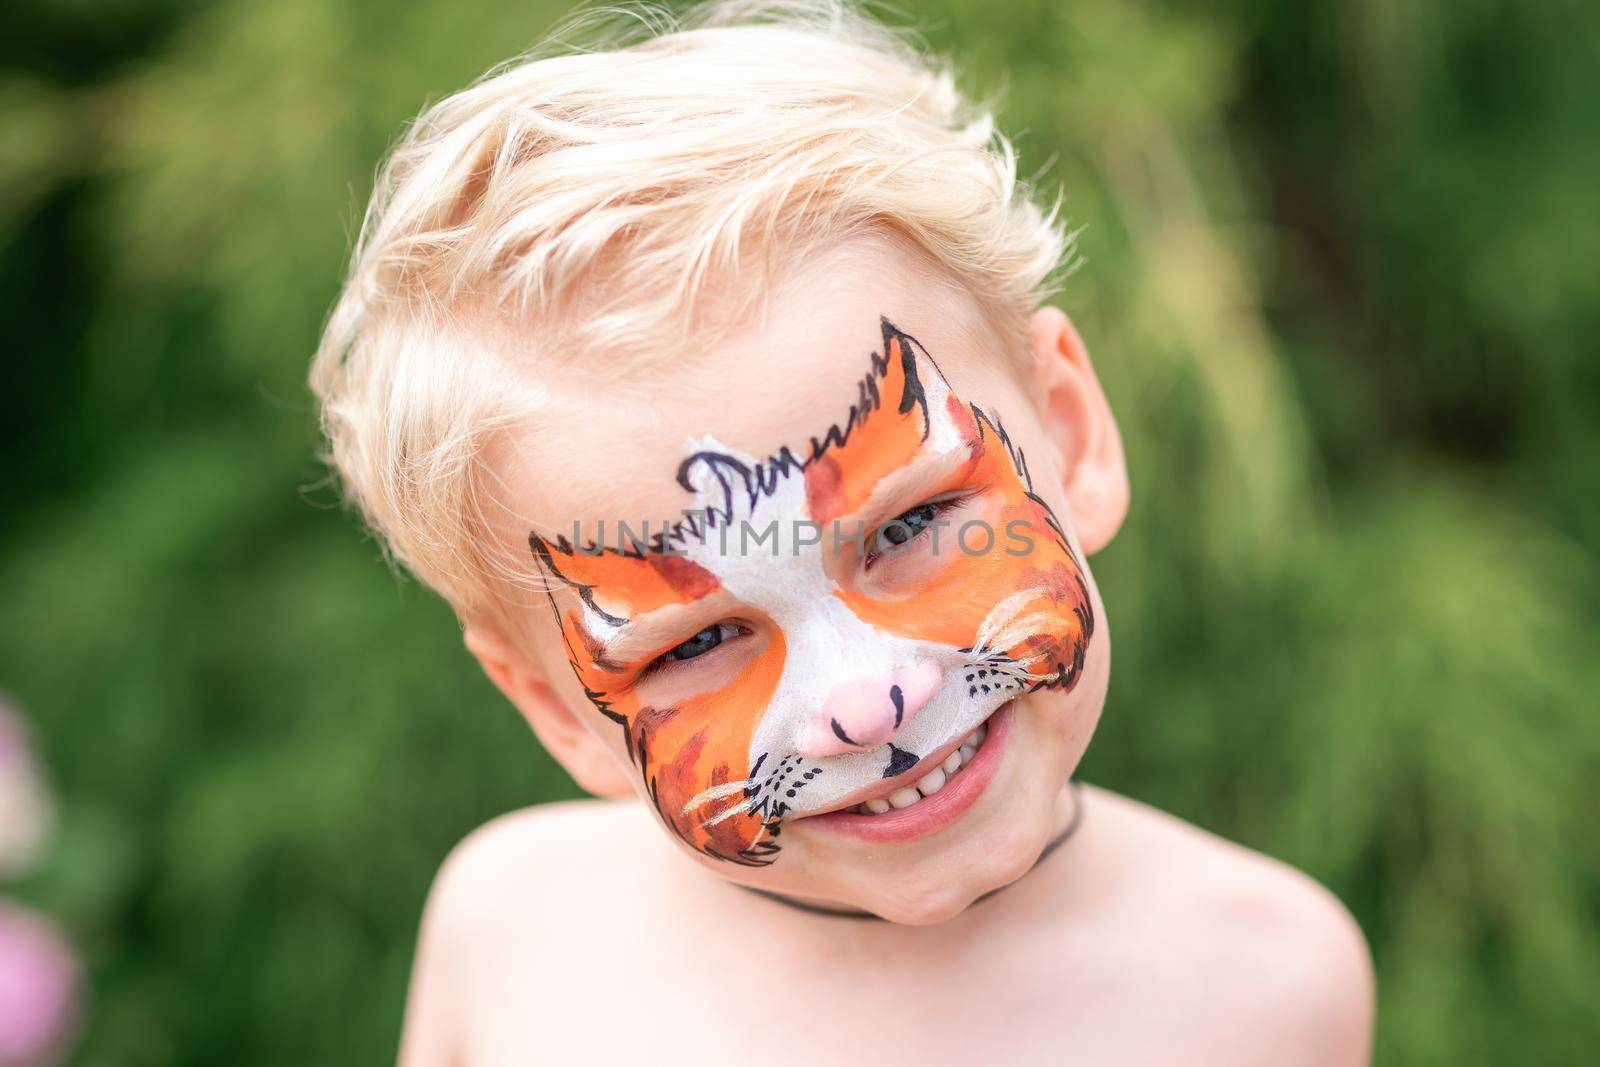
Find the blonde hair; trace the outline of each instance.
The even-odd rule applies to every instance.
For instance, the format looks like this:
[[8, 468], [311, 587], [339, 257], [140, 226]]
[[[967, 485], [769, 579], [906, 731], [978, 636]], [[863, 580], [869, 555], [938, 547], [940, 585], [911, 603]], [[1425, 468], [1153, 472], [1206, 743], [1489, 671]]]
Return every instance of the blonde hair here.
[[[349, 497], [389, 552], [466, 616], [495, 611], [494, 568], [481, 542], [485, 511], [481, 460], [492, 437], [538, 408], [537, 373], [583, 360], [628, 371], [629, 353], [672, 350], [712, 329], [696, 317], [713, 282], [752, 267], [758, 278], [741, 286], [759, 305], [776, 268], [815, 247], [878, 227], [910, 239], [969, 291], [990, 321], [1018, 341], [1069, 245], [1054, 208], [1043, 213], [1017, 176], [1014, 148], [993, 126], [992, 107], [961, 96], [948, 65], [923, 53], [908, 37], [839, 0], [711, 0], [678, 19], [653, 6], [583, 13], [526, 55], [422, 112], [382, 165], [342, 292], [310, 369], [333, 464]], [[516, 323], [515, 355], [487, 341], [484, 320]], [[571, 46], [566, 39], [594, 29], [600, 45]]]

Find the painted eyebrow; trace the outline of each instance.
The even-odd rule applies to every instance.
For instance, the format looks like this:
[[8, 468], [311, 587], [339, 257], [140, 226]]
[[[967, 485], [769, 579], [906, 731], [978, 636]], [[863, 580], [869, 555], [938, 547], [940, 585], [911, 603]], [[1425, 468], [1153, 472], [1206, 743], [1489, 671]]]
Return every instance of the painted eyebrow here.
[[676, 636], [673, 646], [718, 621], [726, 614], [727, 606], [721, 603], [729, 599], [723, 590], [712, 590], [702, 597], [680, 604], [669, 604], [626, 621], [601, 643], [603, 659], [620, 665], [633, 666], [657, 653]]

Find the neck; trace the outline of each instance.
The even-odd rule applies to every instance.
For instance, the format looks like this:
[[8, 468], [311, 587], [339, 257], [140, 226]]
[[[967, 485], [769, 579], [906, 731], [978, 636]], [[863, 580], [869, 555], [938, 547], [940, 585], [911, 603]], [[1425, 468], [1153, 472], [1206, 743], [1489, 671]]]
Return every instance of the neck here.
[[[1026, 877], [1072, 837], [1081, 824], [1084, 816], [1084, 799], [1080, 783], [1074, 778], [1062, 792], [1062, 802], [1058, 803], [1053, 834], [1033, 863], [1019, 879], [982, 894], [973, 901], [974, 906], [991, 897]], [[789, 907], [833, 918], [884, 921], [881, 916], [865, 910], [845, 908], [809, 899], [748, 886], [740, 887]]]

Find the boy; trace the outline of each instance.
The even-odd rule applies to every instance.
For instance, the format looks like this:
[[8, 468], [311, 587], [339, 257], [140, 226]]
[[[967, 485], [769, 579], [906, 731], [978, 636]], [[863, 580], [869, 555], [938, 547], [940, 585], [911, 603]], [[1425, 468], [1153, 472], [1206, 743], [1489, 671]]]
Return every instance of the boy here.
[[639, 43], [515, 65], [432, 108], [391, 156], [313, 373], [335, 462], [352, 497], [393, 552], [456, 607], [470, 652], [579, 783], [602, 798], [508, 815], [473, 834], [443, 866], [424, 919], [402, 1047], [402, 1064], [821, 1062], [1358, 1063], [1366, 1057], [1373, 994], [1365, 943], [1342, 906], [1304, 877], [1131, 801], [1070, 781], [1099, 717], [1109, 677], [1109, 632], [1086, 558], [1114, 537], [1129, 501], [1119, 434], [1081, 340], [1061, 311], [1037, 303], [1067, 241], [1017, 184], [1010, 147], [926, 59], [882, 27], [834, 3], [703, 6], [681, 29]]

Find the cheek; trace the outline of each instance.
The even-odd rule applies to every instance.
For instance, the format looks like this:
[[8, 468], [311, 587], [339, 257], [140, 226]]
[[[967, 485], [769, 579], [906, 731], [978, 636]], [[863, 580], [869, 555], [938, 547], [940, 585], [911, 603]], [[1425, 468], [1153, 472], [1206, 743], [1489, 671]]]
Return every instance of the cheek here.
[[738, 862], [763, 862], [762, 846], [767, 829], [758, 815], [730, 813], [744, 808], [743, 784], [750, 773], [750, 746], [757, 727], [776, 690], [786, 651], [781, 635], [774, 633], [765, 649], [741, 667], [727, 685], [662, 706], [643, 704], [627, 713], [632, 750], [649, 795], [665, 823], [690, 846], [709, 855]]

